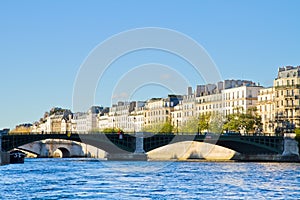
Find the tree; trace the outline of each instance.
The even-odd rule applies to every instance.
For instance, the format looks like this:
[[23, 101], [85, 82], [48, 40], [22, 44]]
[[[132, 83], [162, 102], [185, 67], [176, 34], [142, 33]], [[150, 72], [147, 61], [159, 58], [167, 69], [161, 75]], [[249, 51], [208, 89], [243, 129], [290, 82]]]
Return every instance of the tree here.
[[150, 125], [144, 127], [143, 130], [144, 132], [159, 133], [172, 133], [174, 129], [173, 125], [169, 122], [164, 122], [166, 123], [158, 123]]
[[187, 122], [181, 127], [181, 131], [187, 133], [195, 133], [205, 131], [205, 130], [208, 131], [216, 133], [220, 133], [222, 130], [223, 126], [223, 122], [224, 120], [222, 115], [220, 114], [222, 113], [208, 113], [206, 114], [202, 114], [197, 118], [198, 117], [193, 117], [189, 118]]
[[242, 123], [241, 124], [240, 115], [238, 114], [230, 114], [229, 116], [228, 114], [226, 121], [223, 126], [223, 130], [230, 131], [234, 131], [236, 132], [240, 131], [240, 127]]
[[256, 108], [252, 107], [254, 108], [250, 108], [245, 112], [247, 113], [241, 113], [239, 112], [231, 114], [227, 116], [227, 119], [223, 127], [224, 130], [230, 131], [234, 131], [239, 132], [243, 130], [244, 131], [247, 133], [250, 132], [255, 132], [259, 130], [261, 130], [262, 123], [261, 122], [261, 117], [257, 115]]
[[201, 132], [205, 130], [208, 130], [209, 128], [209, 126], [211, 115], [212, 114], [208, 113], [206, 114], [200, 114], [199, 119], [199, 125], [198, 123], [199, 131]]
[[167, 122], [163, 123], [163, 124], [161, 128], [158, 132], [159, 133], [172, 133], [174, 128], [172, 124], [168, 122]]
[[117, 133], [120, 132], [118, 131], [123, 132], [123, 130], [116, 128], [105, 128], [105, 130], [104, 128], [102, 132], [105, 133]]
[[296, 133], [295, 139], [298, 143], [298, 148], [300, 151], [300, 128], [296, 128], [295, 131], [295, 135]]
[[210, 132], [217, 133], [221, 133], [223, 128], [224, 123], [224, 119], [223, 115], [219, 112], [211, 114], [210, 119], [209, 127], [208, 128]]
[[197, 117], [192, 117], [188, 119], [185, 123], [186, 124], [183, 124], [180, 130], [180, 132], [187, 133], [197, 133], [198, 129], [199, 119], [198, 121]]

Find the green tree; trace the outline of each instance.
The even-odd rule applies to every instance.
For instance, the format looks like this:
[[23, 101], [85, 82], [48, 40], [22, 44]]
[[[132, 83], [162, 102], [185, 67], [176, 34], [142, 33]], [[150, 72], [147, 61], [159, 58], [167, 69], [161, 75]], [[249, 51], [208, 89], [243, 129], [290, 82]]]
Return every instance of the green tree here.
[[198, 127], [199, 125], [199, 131], [201, 132], [205, 130], [208, 130], [209, 128], [209, 126], [211, 115], [212, 114], [209, 113], [205, 114], [200, 114], [199, 118], [199, 122]]
[[198, 121], [197, 117], [192, 117], [188, 119], [180, 128], [180, 132], [187, 133], [197, 133], [198, 129], [199, 119]]
[[221, 133], [223, 128], [224, 122], [224, 116], [219, 112], [215, 113], [212, 113], [210, 117], [210, 121], [209, 126], [208, 128], [210, 132], [217, 133]]
[[172, 133], [174, 128], [172, 124], [168, 122], [166, 122], [162, 124], [161, 129], [157, 132], [160, 133]]
[[261, 129], [262, 125], [261, 121], [261, 117], [257, 115], [256, 108], [252, 107], [254, 108], [250, 108], [245, 112], [247, 113], [242, 113], [238, 112], [227, 116], [227, 119], [223, 127], [224, 130], [235, 131], [237, 132], [243, 130], [247, 133], [250, 132], [254, 132], [260, 129]]
[[123, 130], [118, 128], [105, 128], [105, 130], [104, 128], [102, 132], [105, 133], [109, 134], [110, 133], [114, 133], [123, 132]]
[[299, 137], [300, 139], [300, 128], [296, 128], [295, 131], [296, 137]]
[[159, 133], [173, 133], [174, 128], [173, 126], [170, 122], [166, 122], [164, 123], [158, 123], [150, 125], [144, 127], [143, 130], [144, 132]]
[[229, 116], [228, 114], [226, 121], [223, 126], [223, 129], [227, 131], [236, 131], [236, 132], [240, 130], [240, 127], [242, 123], [240, 118], [240, 114], [230, 114]]
[[300, 128], [296, 128], [295, 131], [295, 135], [296, 133], [295, 139], [298, 143], [299, 154], [300, 152]]

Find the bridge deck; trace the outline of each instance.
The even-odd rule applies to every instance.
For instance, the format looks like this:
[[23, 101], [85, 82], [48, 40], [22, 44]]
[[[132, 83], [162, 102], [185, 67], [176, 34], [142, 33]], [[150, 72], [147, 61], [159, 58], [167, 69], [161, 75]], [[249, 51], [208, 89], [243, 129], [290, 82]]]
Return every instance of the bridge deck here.
[[[208, 136], [202, 135], [185, 135], [163, 134], [154, 134], [150, 135], [144, 134], [144, 150], [148, 152], [159, 147], [179, 142], [188, 141], [194, 141], [214, 144], [231, 149], [243, 154], [279, 154], [283, 152], [283, 137], [277, 136], [226, 136], [213, 134]], [[83, 134], [64, 134], [53, 133], [49, 134], [37, 134], [3, 135], [2, 138], [2, 148], [4, 151], [8, 151], [19, 146], [36, 141], [48, 139], [62, 139], [85, 143], [104, 150], [109, 153], [126, 153], [135, 151], [135, 147], [136, 139], [134, 135], [124, 134], [122, 139], [119, 138], [119, 135], [114, 133], [110, 134], [97, 133]]]

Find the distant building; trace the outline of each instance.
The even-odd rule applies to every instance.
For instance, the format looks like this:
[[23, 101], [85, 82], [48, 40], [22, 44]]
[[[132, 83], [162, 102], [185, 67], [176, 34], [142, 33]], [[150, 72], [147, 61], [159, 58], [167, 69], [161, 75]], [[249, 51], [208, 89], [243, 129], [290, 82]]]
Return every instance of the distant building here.
[[[183, 126], [190, 120], [194, 118], [199, 118], [200, 115], [205, 114], [215, 114], [215, 116], [220, 115], [224, 117], [228, 115], [233, 113], [240, 112], [244, 113], [250, 108], [256, 107], [258, 93], [262, 86], [257, 86], [254, 82], [246, 80], [225, 80], [214, 84], [198, 85], [195, 94], [184, 95], [182, 100], [180, 104], [176, 106], [172, 112], [173, 122], [174, 125]], [[190, 87], [187, 91], [191, 91]]]
[[[192, 95], [185, 95], [183, 96], [180, 108], [182, 109], [181, 119], [178, 119], [180, 121], [180, 125], [184, 125], [187, 121], [194, 117], [197, 117], [196, 110], [196, 98], [194, 94], [190, 94]], [[179, 113], [178, 110], [177, 113]], [[180, 107], [175, 107], [178, 108]], [[177, 120], [176, 123], [177, 125]], [[177, 118], [177, 116], [175, 117]]]
[[98, 116], [99, 129], [102, 130], [107, 129], [105, 128], [119, 129], [125, 132], [137, 132], [142, 131], [142, 129], [144, 125], [144, 110], [145, 102], [141, 101], [123, 102], [122, 103], [121, 101], [116, 104], [112, 105], [112, 106], [109, 110], [109, 112], [104, 114], [105, 115]]
[[22, 133], [27, 134], [31, 132], [32, 132], [32, 126], [34, 126], [30, 123], [26, 123], [24, 124], [20, 124], [15, 127], [16, 128], [12, 130], [11, 129], [10, 134], [24, 134]]
[[263, 87], [254, 85], [249, 85], [251, 86], [243, 86], [227, 89], [222, 90], [223, 115], [227, 115], [239, 112], [242, 112], [244, 113], [249, 109], [247, 108], [256, 107], [258, 94], [261, 88]]
[[225, 116], [234, 113], [238, 108], [244, 112], [250, 107], [255, 107], [256, 105], [258, 92], [262, 87], [256, 85], [254, 82], [246, 80], [225, 80], [217, 83], [216, 84], [198, 85], [195, 94], [189, 95], [184, 95], [182, 102], [182, 120], [183, 122], [187, 121], [190, 117], [197, 117], [201, 114], [214, 113], [220, 113]]
[[187, 95], [169, 95], [165, 98], [153, 98], [146, 101], [119, 102], [109, 108], [105, 108], [98, 106], [93, 106], [86, 112], [73, 113], [69, 110], [60, 108], [54, 108], [44, 114], [44, 117], [31, 125], [24, 124], [16, 127], [13, 131], [16, 132], [28, 131], [39, 133], [59, 132], [64, 133], [69, 131], [81, 133], [86, 133], [90, 131], [97, 130], [101, 131], [107, 128], [121, 129], [125, 132], [139, 132], [145, 130], [149, 127], [167, 122], [172, 123], [175, 132], [185, 125], [189, 120], [197, 118], [202, 114], [221, 114], [221, 118], [237, 112], [245, 113], [250, 108], [257, 108], [257, 113], [261, 118], [263, 125], [263, 132], [273, 134], [277, 127], [281, 127], [289, 123], [300, 127], [300, 66], [296, 67], [288, 66], [279, 68], [278, 75], [274, 81], [273, 87], [265, 88], [258, 86], [253, 82], [248, 80], [228, 80], [220, 81], [215, 84], [197, 85], [195, 90], [189, 86], [187, 90]]
[[118, 104], [113, 105], [110, 110], [109, 115], [110, 121], [112, 125], [112, 128], [119, 128], [126, 132], [127, 132], [132, 129], [131, 128], [133, 123], [133, 121], [130, 121], [129, 116], [131, 111], [135, 110], [134, 109], [133, 107], [134, 107], [132, 102], [118, 102]]
[[261, 121], [263, 125], [263, 131], [264, 133], [273, 134], [275, 130], [275, 104], [274, 100], [275, 96], [275, 91], [273, 87], [269, 87], [271, 88], [262, 88], [259, 92], [258, 97], [257, 108], [257, 112], [260, 117], [261, 115]]
[[183, 123], [183, 114], [182, 101], [180, 101], [176, 106], [175, 105], [172, 113], [171, 111], [172, 115], [172, 124], [175, 129], [176, 132], [180, 131], [180, 127], [182, 127]]
[[278, 69], [278, 77], [274, 80], [275, 98], [274, 97], [275, 105], [275, 116], [276, 126], [281, 126], [283, 122], [287, 122], [287, 121], [296, 125], [296, 127], [300, 127], [300, 66], [295, 67], [291, 66], [287, 66]]
[[86, 112], [78, 112], [73, 114], [72, 123], [72, 131], [75, 132], [82, 133], [86, 133], [98, 129], [98, 124], [99, 124], [97, 120], [99, 114], [103, 111], [103, 107], [97, 106], [93, 106]]
[[145, 107], [145, 126], [150, 126], [150, 127], [155, 125], [164, 123], [168, 122], [172, 123], [171, 116], [173, 115], [171, 114], [174, 110], [174, 107], [179, 104], [182, 100], [182, 96], [180, 95], [168, 95], [168, 97], [166, 98], [153, 98], [147, 101]]

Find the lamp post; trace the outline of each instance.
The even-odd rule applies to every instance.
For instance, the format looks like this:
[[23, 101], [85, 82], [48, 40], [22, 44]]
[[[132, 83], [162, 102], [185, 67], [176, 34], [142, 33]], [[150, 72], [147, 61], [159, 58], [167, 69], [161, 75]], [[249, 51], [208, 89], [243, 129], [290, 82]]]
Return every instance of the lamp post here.
[[176, 121], [177, 123], [177, 127], [176, 125], [177, 129], [176, 131], [177, 133], [178, 136], [178, 118]]
[[136, 130], [135, 129], [136, 117], [133, 118], [134, 122], [133, 127], [134, 131], [134, 135]]
[[112, 130], [114, 133], [115, 125], [115, 119], [113, 118], [112, 122], [113, 120], [113, 130]]

